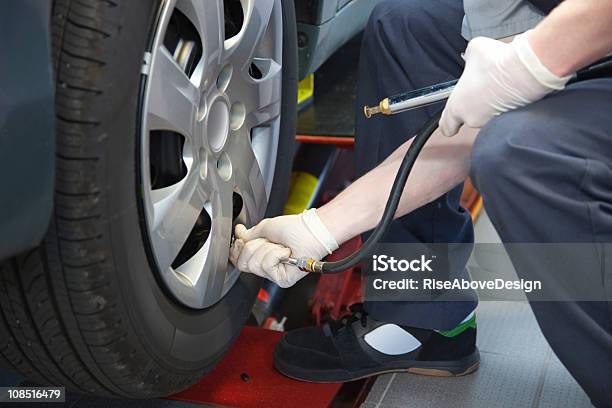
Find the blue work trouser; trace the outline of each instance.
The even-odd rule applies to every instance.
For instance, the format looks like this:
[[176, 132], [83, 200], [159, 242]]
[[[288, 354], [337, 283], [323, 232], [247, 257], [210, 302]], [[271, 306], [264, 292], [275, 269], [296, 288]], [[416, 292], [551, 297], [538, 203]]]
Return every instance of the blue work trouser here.
[[[356, 123], [356, 152], [357, 171], [360, 175], [370, 170], [382, 161], [399, 146], [412, 137], [433, 113], [441, 108], [440, 104], [390, 117], [378, 115], [368, 120], [363, 115], [362, 106], [375, 104], [384, 97], [406, 90], [415, 89], [458, 78], [463, 70], [463, 61], [460, 55], [468, 45], [461, 35], [461, 24], [464, 13], [461, 0], [390, 0], [379, 3], [373, 11], [365, 30], [360, 57]], [[458, 186], [445, 195], [394, 222], [383, 241], [395, 243], [473, 243], [473, 230], [470, 214], [459, 205], [462, 186]], [[452, 329], [476, 307], [476, 297], [474, 293], [466, 293], [466, 300], [461, 302], [365, 302], [365, 308], [374, 319], [416, 327], [445, 330]], [[457, 278], [468, 278], [466, 271], [461, 269]]]
[[[570, 85], [562, 92], [556, 93], [528, 106], [493, 119], [480, 131], [473, 150], [471, 174], [473, 181], [483, 195], [485, 208], [503, 242], [522, 244], [509, 247], [509, 254], [520, 278], [539, 281], [548, 289], [565, 293], [565, 287], [575, 279], [565, 271], [571, 271], [587, 282], [593, 294], [602, 293], [606, 297], [583, 301], [555, 297], [566, 301], [532, 301], [531, 306], [540, 327], [552, 349], [597, 406], [612, 407], [612, 292], [612, 78], [587, 81]], [[533, 253], [540, 245], [526, 245], [522, 243], [581, 243], [588, 243], [599, 252], [600, 262], [585, 266], [582, 259], [564, 258], [564, 271], [551, 270], [547, 258]]]

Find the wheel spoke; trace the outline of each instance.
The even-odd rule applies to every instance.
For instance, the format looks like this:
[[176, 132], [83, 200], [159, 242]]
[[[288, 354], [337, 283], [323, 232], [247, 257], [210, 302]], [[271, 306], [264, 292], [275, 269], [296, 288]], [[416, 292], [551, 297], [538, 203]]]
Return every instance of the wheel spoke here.
[[233, 171], [234, 181], [236, 188], [243, 198], [244, 205], [247, 209], [248, 222], [251, 224], [258, 222], [264, 216], [267, 205], [267, 195], [261, 169], [245, 131], [233, 133], [230, 137], [231, 139], [228, 148], [228, 153], [233, 162], [240, 163], [240, 166]]
[[232, 55], [235, 61], [240, 61], [246, 65], [250, 62], [267, 28], [270, 21], [275, 0], [252, 0], [248, 2], [248, 6], [245, 12], [245, 17], [244, 26], [240, 34], [230, 39], [226, 40], [225, 44], [229, 55]]
[[203, 44], [205, 59], [207, 66], [211, 63], [220, 61], [223, 48], [223, 41], [225, 37], [224, 10], [223, 0], [179, 0], [176, 7], [192, 22], [199, 34]]
[[199, 91], [178, 65], [165, 47], [160, 46], [155, 54], [155, 59], [152, 65], [148, 113], [148, 126], [150, 130], [169, 130], [177, 132], [192, 140], [195, 114], [199, 101]]
[[233, 101], [240, 101], [245, 105], [247, 117], [245, 121], [247, 129], [267, 123], [280, 115], [281, 108], [282, 82], [282, 73], [281, 66], [272, 60], [267, 60], [259, 60], [259, 65], [265, 68], [264, 77], [258, 80], [252, 79], [248, 73], [244, 73], [238, 78], [230, 83], [228, 90], [228, 94]]
[[218, 299], [222, 293], [227, 275], [231, 268], [229, 261], [229, 249], [232, 232], [232, 226], [233, 190], [231, 180], [227, 181], [215, 174], [216, 171], [215, 166], [210, 166], [209, 180], [208, 187], [212, 192], [211, 206], [213, 223], [210, 236], [215, 238], [210, 243], [210, 247], [208, 251], [206, 261], [195, 283], [197, 291], [206, 299]]
[[151, 238], [156, 249], [157, 260], [160, 268], [163, 272], [168, 269], [190, 234], [203, 208], [208, 195], [198, 186], [198, 171], [191, 170], [182, 181], [172, 186], [157, 190], [151, 192], [154, 214]]

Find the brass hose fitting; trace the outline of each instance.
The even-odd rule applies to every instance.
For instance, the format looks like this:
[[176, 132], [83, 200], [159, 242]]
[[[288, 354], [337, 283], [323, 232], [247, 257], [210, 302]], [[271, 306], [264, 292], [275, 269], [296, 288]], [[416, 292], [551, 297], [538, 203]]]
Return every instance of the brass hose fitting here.
[[323, 273], [323, 268], [324, 262], [315, 260], [311, 258], [305, 257], [299, 258], [289, 258], [283, 263], [294, 266], [302, 271], [312, 273]]
[[380, 102], [378, 106], [369, 107], [368, 105], [364, 106], [364, 114], [367, 118], [371, 118], [371, 116], [380, 113], [387, 115], [393, 114], [392, 113], [389, 106], [389, 98], [385, 98]]

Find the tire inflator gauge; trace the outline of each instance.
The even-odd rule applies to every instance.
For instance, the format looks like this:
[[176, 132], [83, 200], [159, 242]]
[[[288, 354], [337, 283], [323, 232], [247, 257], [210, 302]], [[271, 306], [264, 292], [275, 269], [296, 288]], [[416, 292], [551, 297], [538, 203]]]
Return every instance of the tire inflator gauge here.
[[386, 115], [391, 115], [430, 105], [448, 99], [458, 80], [450, 81], [407, 92], [401, 93], [384, 99], [375, 107], [364, 106], [364, 114], [366, 118], [371, 118], [372, 115], [380, 113]]
[[[295, 258], [289, 258], [283, 263], [295, 266], [301, 270], [307, 272], [328, 274], [341, 272], [355, 265], [362, 260], [363, 256], [370, 252], [385, 234], [394, 217], [407, 180], [417, 158], [423, 147], [437, 128], [443, 109], [439, 109], [416, 134], [403, 159], [398, 170], [382, 216], [380, 221], [369, 237], [359, 250], [339, 261], [329, 262], [315, 260], [307, 257]], [[458, 80], [453, 80], [423, 88], [402, 93], [384, 99], [377, 105], [372, 107], [364, 106], [364, 115], [369, 118], [376, 114], [392, 115], [427, 106], [448, 99]], [[612, 56], [609, 56], [579, 71], [567, 84], [573, 83], [585, 80], [612, 76]]]

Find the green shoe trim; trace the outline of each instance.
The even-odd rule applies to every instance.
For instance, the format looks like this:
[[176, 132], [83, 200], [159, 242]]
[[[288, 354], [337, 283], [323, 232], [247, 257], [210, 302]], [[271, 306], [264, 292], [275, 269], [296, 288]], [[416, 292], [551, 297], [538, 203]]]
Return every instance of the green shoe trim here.
[[474, 314], [470, 319], [461, 323], [453, 329], [446, 331], [438, 331], [439, 334], [446, 337], [454, 337], [460, 334], [469, 328], [474, 328], [475, 330], [477, 326], [476, 323], [476, 315]]

